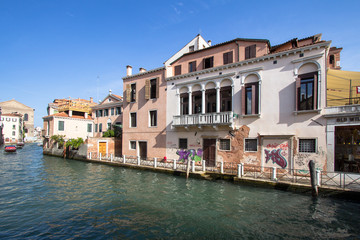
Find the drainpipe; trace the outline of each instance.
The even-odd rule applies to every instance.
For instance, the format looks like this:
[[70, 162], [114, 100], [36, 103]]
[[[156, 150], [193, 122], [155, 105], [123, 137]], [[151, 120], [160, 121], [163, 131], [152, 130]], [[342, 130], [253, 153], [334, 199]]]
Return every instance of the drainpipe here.
[[237, 62], [239, 62], [239, 45], [238, 41], [234, 42], [237, 44]]

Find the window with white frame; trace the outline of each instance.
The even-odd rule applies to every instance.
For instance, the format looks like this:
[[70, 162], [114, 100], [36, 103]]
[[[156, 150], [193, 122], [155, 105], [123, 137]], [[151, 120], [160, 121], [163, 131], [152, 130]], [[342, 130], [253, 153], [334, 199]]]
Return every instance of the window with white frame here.
[[220, 139], [220, 143], [219, 148], [220, 150], [229, 151], [231, 150], [230, 139]]
[[149, 112], [149, 117], [150, 127], [156, 127], [157, 125], [157, 111], [155, 110], [153, 110]]
[[130, 149], [132, 150], [136, 150], [136, 141], [130, 141]]
[[304, 153], [316, 153], [316, 139], [299, 139], [299, 152]]
[[245, 139], [245, 151], [248, 152], [256, 152], [257, 150], [257, 139], [255, 138], [247, 138], [249, 139]]
[[135, 112], [131, 113], [130, 114], [130, 127], [136, 127], [137, 125], [137, 117]]

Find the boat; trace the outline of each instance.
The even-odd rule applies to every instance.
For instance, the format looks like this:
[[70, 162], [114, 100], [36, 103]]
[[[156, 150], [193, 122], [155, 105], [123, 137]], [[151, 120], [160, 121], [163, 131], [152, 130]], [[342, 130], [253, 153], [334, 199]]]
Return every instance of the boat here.
[[5, 145], [4, 151], [7, 152], [16, 152], [17, 148], [16, 145], [7, 145], [6, 147]]
[[25, 143], [23, 142], [18, 142], [16, 145], [17, 148], [21, 148], [24, 147]]

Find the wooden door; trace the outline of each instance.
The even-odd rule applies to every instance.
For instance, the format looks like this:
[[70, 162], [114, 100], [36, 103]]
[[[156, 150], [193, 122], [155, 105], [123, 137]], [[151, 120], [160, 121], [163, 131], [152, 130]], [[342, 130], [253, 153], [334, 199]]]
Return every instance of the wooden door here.
[[204, 139], [203, 142], [203, 158], [206, 162], [206, 166], [210, 166], [211, 167], [215, 166], [216, 145], [216, 139]]
[[99, 155], [101, 152], [102, 156], [105, 156], [107, 154], [106, 147], [106, 142], [99, 142], [99, 149], [98, 147], [99, 151]]
[[139, 154], [141, 159], [146, 159], [147, 157], [147, 143], [145, 142], [139, 142]]

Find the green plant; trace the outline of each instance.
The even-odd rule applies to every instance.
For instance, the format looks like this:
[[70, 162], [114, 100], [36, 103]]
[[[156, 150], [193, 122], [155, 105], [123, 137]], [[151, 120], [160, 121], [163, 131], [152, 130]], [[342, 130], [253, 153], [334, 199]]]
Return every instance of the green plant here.
[[80, 137], [76, 139], [69, 139], [66, 143], [66, 147], [72, 147], [72, 149], [78, 150], [80, 146], [80, 145], [84, 143], [84, 140]]
[[103, 133], [103, 137], [114, 137], [115, 135], [114, 130], [110, 129], [108, 130], [107, 131]]
[[51, 140], [52, 140], [56, 143], [58, 143], [58, 147], [61, 148], [64, 144], [64, 139], [65, 135], [53, 135], [52, 137], [51, 135]]

